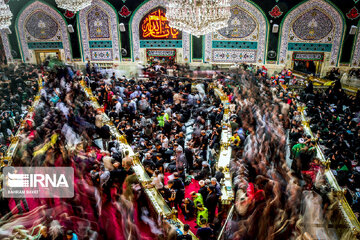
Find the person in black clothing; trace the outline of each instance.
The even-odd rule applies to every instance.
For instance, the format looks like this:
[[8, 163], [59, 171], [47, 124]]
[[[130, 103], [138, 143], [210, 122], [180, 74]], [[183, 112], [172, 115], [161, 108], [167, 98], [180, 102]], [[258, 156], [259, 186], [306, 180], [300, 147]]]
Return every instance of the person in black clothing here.
[[181, 132], [179, 134], [174, 137], [178, 136], [176, 137], [178, 137], [176, 140], [179, 145], [183, 148], [185, 147], [185, 139], [184, 134], [185, 133]]
[[103, 125], [105, 126], [102, 126], [99, 133], [100, 133], [100, 137], [102, 138], [103, 146], [104, 149], [107, 149], [107, 146], [110, 139], [111, 134], [110, 133], [110, 129], [108, 125]]
[[200, 141], [201, 143], [200, 148], [202, 151], [202, 156], [204, 160], [207, 160], [207, 149], [209, 140], [208, 139], [208, 135], [207, 137], [206, 132], [207, 131], [203, 130], [202, 129], [200, 137]]
[[181, 209], [181, 205], [184, 198], [185, 190], [184, 184], [180, 178], [179, 175], [179, 173], [175, 172], [177, 173], [174, 173], [173, 185], [171, 188], [176, 191], [176, 196], [174, 202], [174, 207], [180, 209]]
[[194, 157], [192, 149], [190, 146], [187, 146], [185, 149], [184, 153], [185, 155], [186, 160], [188, 164], [189, 169], [193, 169]]
[[200, 240], [210, 240], [213, 235], [213, 231], [208, 225], [206, 221], [206, 219], [201, 219], [201, 227], [198, 229], [196, 234], [199, 239]]
[[200, 180], [208, 178], [210, 174], [210, 170], [209, 163], [207, 161], [203, 161], [201, 162], [202, 168], [201, 170], [195, 178], [196, 180]]
[[112, 108], [111, 112], [108, 114], [109, 118], [115, 120], [118, 116], [119, 115], [115, 112], [115, 108], [116, 107]]
[[212, 111], [209, 115], [208, 113], [208, 117], [210, 121], [212, 126], [215, 126], [217, 113], [217, 109], [215, 108], [214, 107]]
[[192, 236], [189, 233], [190, 226], [187, 224], [185, 224], [183, 228], [184, 231], [182, 235], [178, 235], [177, 238], [177, 240], [192, 240]]
[[4, 191], [2, 187], [0, 190], [0, 202], [1, 206], [0, 211], [0, 217], [2, 218], [6, 215], [8, 214], [8, 217], [11, 217], [12, 215], [11, 210], [9, 206], [9, 199], [4, 197], [3, 196], [3, 191]]
[[88, 63], [86, 65], [86, 73], [90, 75], [91, 73], [91, 64], [89, 60]]
[[183, 183], [185, 183], [186, 177], [186, 175], [183, 167], [179, 167], [178, 171], [178, 175], [182, 182]]
[[134, 138], [133, 135], [135, 131], [131, 126], [132, 125], [128, 124], [126, 126], [125, 132], [126, 138], [129, 144], [131, 144], [132, 143]]
[[[170, 189], [166, 187], [164, 187], [158, 190], [163, 197], [165, 201], [169, 206], [172, 201], [171, 199], [172, 193]], [[168, 185], [169, 187], [169, 183], [171, 180], [168, 181]]]
[[208, 187], [208, 191], [209, 193], [206, 199], [205, 204], [206, 208], [208, 209], [209, 215], [209, 223], [212, 223], [214, 219], [216, 210], [216, 208], [218, 201], [219, 197], [217, 195], [215, 191], [215, 186], [211, 185], [209, 186]]
[[216, 127], [218, 126], [214, 127], [213, 126], [213, 131], [211, 136], [210, 137], [210, 141], [209, 146], [212, 150], [213, 148], [217, 149], [217, 147], [220, 141], [221, 137], [221, 127]]
[[122, 178], [121, 174], [122, 176], [121, 170], [122, 170], [119, 162], [115, 162], [113, 165], [114, 169], [110, 171], [110, 177], [109, 181], [110, 180], [115, 183], [116, 183], [120, 182], [121, 177]]
[[148, 167], [153, 170], [156, 168], [156, 164], [153, 161], [152, 155], [151, 153], [147, 153], [145, 156], [144, 160], [142, 162], [143, 166], [146, 168]]
[[199, 192], [202, 196], [204, 201], [207, 199], [208, 194], [207, 185], [206, 187], [205, 182], [204, 180], [200, 180], [199, 182], [200, 188], [198, 191], [198, 194]]
[[170, 118], [166, 121], [165, 121], [163, 129], [163, 133], [168, 137], [170, 137], [170, 135], [172, 128], [172, 119]]
[[218, 183], [219, 181], [220, 183], [221, 179], [225, 178], [225, 176], [223, 172], [224, 171], [223, 167], [219, 167], [219, 169], [217, 172], [216, 170], [215, 177]]
[[174, 184], [173, 188], [177, 190], [185, 190], [184, 184], [180, 177], [180, 174], [177, 172], [175, 172], [174, 175], [174, 180], [173, 178]]
[[186, 220], [190, 219], [194, 217], [195, 209], [193, 201], [192, 202], [189, 198], [185, 198], [184, 201], [184, 203], [182, 205], [182, 212], [184, 216], [185, 220]]

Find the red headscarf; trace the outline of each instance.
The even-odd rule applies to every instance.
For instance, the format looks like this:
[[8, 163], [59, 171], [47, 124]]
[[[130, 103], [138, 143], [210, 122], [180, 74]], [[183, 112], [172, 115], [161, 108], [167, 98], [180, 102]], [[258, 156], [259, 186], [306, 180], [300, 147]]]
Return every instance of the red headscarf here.
[[247, 196], [248, 196], [250, 200], [260, 201], [264, 199], [264, 191], [262, 190], [257, 190], [255, 193], [255, 188], [253, 183], [249, 183], [248, 185], [247, 192]]

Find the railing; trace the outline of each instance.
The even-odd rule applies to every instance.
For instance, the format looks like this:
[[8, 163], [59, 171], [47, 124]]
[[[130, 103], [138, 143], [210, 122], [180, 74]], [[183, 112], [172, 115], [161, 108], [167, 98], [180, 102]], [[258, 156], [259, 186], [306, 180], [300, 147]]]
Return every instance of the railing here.
[[229, 169], [231, 159], [232, 149], [230, 145], [230, 139], [232, 135], [231, 131], [231, 127], [228, 122], [230, 118], [230, 113], [228, 97], [220, 89], [215, 87], [214, 92], [221, 100], [224, 106], [224, 114], [222, 124], [221, 141], [219, 158], [217, 162], [216, 167], [218, 169], [223, 166], [224, 171], [225, 179], [221, 187], [222, 194], [221, 199], [223, 205], [230, 205], [234, 199], [234, 194], [232, 185], [232, 181]]
[[[321, 90], [325, 90], [335, 82], [327, 79], [310, 76], [305, 76], [301, 75], [301, 77], [305, 78], [308, 81], [310, 81], [314, 83], [314, 89]], [[354, 86], [349, 85], [342, 83], [342, 88], [346, 94], [355, 96], [359, 88]], [[288, 88], [294, 90], [303, 89], [307, 86], [303, 85], [289, 85]], [[295, 72], [294, 75], [297, 75]]]
[[226, 230], [225, 230], [230, 219], [232, 219], [234, 214], [235, 206], [233, 205], [230, 210], [228, 214], [227, 218], [224, 224], [223, 225], [223, 226], [217, 239], [218, 240], [222, 240], [224, 236]]
[[[335, 82], [327, 79], [312, 77], [313, 76], [309, 77], [308, 76], [308, 80], [321, 85], [323, 87], [327, 89], [330, 86]], [[342, 88], [345, 92], [346, 93], [350, 95], [356, 95], [357, 92], [359, 88], [344, 84], [345, 83], [340, 83], [342, 84]], [[323, 89], [319, 86], [314, 86], [314, 88], [318, 87], [321, 89]]]
[[[93, 94], [91, 90], [86, 85], [84, 81], [81, 81], [81, 85], [88, 98], [90, 99], [93, 107], [102, 111], [102, 116], [104, 124], [109, 126], [111, 135], [115, 137], [119, 141], [122, 143], [122, 149], [129, 152], [129, 156], [133, 158], [133, 169], [138, 178], [139, 181], [146, 195], [150, 201], [158, 216], [162, 219], [167, 219], [168, 223], [176, 227], [177, 231], [183, 232], [183, 228], [184, 224], [179, 220], [171, 210], [160, 193], [159, 193], [155, 187], [148, 187], [148, 185], [151, 181], [151, 178], [149, 177], [140, 161], [139, 162], [138, 156], [133, 150], [127, 143], [126, 138], [121, 134], [119, 132], [107, 115], [104, 113], [103, 108], [99, 104]], [[192, 239], [196, 240], [197, 238], [191, 231], [189, 232], [192, 236]]]
[[[288, 89], [292, 91], [297, 90], [301, 90], [305, 89], [306, 86], [302, 85], [290, 85], [292, 86], [288, 86]], [[342, 88], [346, 94], [354, 96], [356, 95], [357, 90], [351, 89], [344, 87]], [[318, 85], [314, 85], [313, 88], [314, 90], [318, 90], [325, 91], [329, 88], [329, 85], [324, 85], [320, 86]]]
[[[360, 232], [360, 224], [351, 208], [348, 203], [344, 195], [342, 190], [337, 181], [330, 168], [330, 161], [326, 160], [322, 150], [316, 140], [317, 156], [320, 160], [326, 167], [325, 174], [328, 182], [332, 188], [337, 194], [335, 200], [338, 200], [338, 204], [341, 214], [350, 230], [352, 235], [350, 239], [355, 239], [359, 236]], [[302, 122], [303, 127], [306, 133], [311, 136], [312, 139], [316, 139], [313, 134], [310, 128], [308, 119], [306, 117], [305, 107], [301, 106], [298, 106], [298, 111], [301, 112]], [[346, 231], [343, 231], [337, 228], [339, 235], [350, 234]], [[340, 223], [335, 226], [341, 226], [345, 224]], [[335, 221], [339, 221], [338, 219], [334, 219]], [[281, 87], [285, 90], [284, 86]]]
[[[330, 168], [330, 161], [326, 160], [322, 150], [316, 141], [317, 156], [321, 161], [327, 168], [325, 171], [325, 175], [329, 183], [333, 190], [335, 190], [337, 194], [337, 198], [340, 209], [350, 228], [354, 234], [354, 237], [360, 233], [360, 224], [351, 208], [348, 203], [344, 195], [342, 190], [337, 181]], [[310, 135], [312, 139], [316, 139], [315, 138], [309, 126], [309, 122], [306, 118], [306, 114], [305, 113], [304, 108], [300, 107], [297, 109], [301, 112], [302, 120], [302, 124], [306, 132], [306, 133]]]

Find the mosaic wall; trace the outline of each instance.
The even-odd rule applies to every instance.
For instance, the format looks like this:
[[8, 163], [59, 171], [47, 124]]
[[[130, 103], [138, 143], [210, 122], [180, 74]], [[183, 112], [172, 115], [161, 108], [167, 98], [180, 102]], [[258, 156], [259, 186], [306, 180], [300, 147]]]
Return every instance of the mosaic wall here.
[[[82, 50], [84, 61], [92, 60], [90, 61], [120, 61], [120, 50], [119, 41], [120, 43], [118, 28], [118, 17], [116, 11], [107, 2], [100, 0], [93, 0], [92, 5], [80, 11], [78, 16], [82, 43]], [[105, 48], [112, 48], [110, 49], [103, 49]]]
[[[133, 14], [131, 22], [131, 34], [132, 52], [133, 60], [135, 61], [139, 61], [140, 59], [140, 48], [141, 50], [140, 41], [140, 23], [143, 18], [153, 9], [160, 7], [166, 8], [167, 1], [165, 0], [150, 0], [142, 5], [137, 11]], [[182, 35], [182, 41], [183, 55], [182, 57], [185, 62], [190, 60], [190, 35], [187, 33], [183, 32]]]
[[229, 21], [228, 22], [228, 27], [222, 29], [218, 31], [219, 32], [217, 33], [226, 38], [243, 38], [247, 37], [256, 30], [257, 26], [256, 20], [248, 13], [243, 9], [237, 6], [231, 8], [231, 16]]
[[98, 41], [89, 41], [89, 47], [92, 48], [112, 48], [112, 41], [102, 40]]
[[299, 38], [303, 40], [319, 40], [324, 38], [332, 32], [333, 28], [333, 24], [330, 18], [320, 10], [315, 8], [307, 12], [296, 19], [292, 25], [292, 29], [295, 35]]
[[235, 49], [257, 49], [257, 42], [241, 41], [212, 41], [212, 48], [218, 48]]
[[113, 54], [112, 49], [104, 49], [100, 50], [96, 49], [91, 49], [90, 52], [91, 56], [91, 60], [94, 61], [112, 61], [113, 59]]
[[332, 46], [332, 44], [318, 43], [301, 43], [295, 42], [297, 43], [291, 42], [288, 45], [288, 50], [291, 51], [307, 51], [326, 52], [331, 52]]
[[90, 39], [94, 39], [101, 38], [101, 39], [106, 38], [110, 38], [109, 17], [100, 7], [96, 6], [95, 6], [88, 12], [87, 17], [87, 25], [89, 33], [89, 37]]
[[140, 48], [182, 48], [182, 40], [140, 40]]
[[[65, 53], [65, 61], [71, 61], [71, 55], [68, 34], [67, 30], [67, 26], [63, 18], [56, 10], [42, 2], [36, 1], [27, 6], [21, 13], [18, 18], [16, 26], [17, 30], [17, 34], [21, 44], [22, 53], [22, 57], [25, 62], [30, 61], [32, 54], [29, 47], [30, 42], [42, 47], [41, 43], [56, 42], [61, 42], [62, 47]], [[36, 49], [43, 49], [47, 47], [43, 44], [46, 47], [42, 48], [40, 47]]]
[[228, 62], [243, 63], [241, 62], [251, 63], [255, 63], [256, 61], [256, 50], [213, 50], [212, 57], [212, 61], [215, 62], [224, 62], [224, 63]]
[[278, 61], [279, 64], [284, 64], [287, 58], [287, 53], [290, 41], [291, 43], [295, 42], [322, 43], [332, 44], [331, 51], [331, 56], [330, 65], [337, 65], [339, 59], [340, 47], [343, 37], [343, 19], [338, 11], [329, 3], [323, 0], [309, 0], [296, 8], [288, 14], [282, 24], [280, 50]]
[[[232, 58], [224, 58], [220, 61], [219, 55], [219, 51], [213, 51], [214, 49], [223, 48], [222, 53], [227, 49], [256, 49], [255, 54], [251, 55], [257, 57], [254, 62], [264, 62], [265, 58], [268, 27], [267, 21], [261, 11], [256, 6], [249, 2], [242, 0], [231, 0], [231, 17], [229, 20], [229, 27], [222, 29], [215, 33], [206, 35], [205, 38], [205, 52], [204, 57], [206, 62], [210, 62], [212, 60], [223, 62], [229, 62], [233, 61]], [[232, 55], [235, 53], [229, 50], [229, 54]], [[217, 57], [213, 55], [217, 53]]]
[[28, 45], [29, 49], [62, 49], [63, 47], [63, 43], [61, 42], [28, 42]]
[[[41, 10], [39, 10], [35, 12], [27, 19], [25, 26], [25, 28], [28, 34], [35, 39], [40, 39], [45, 40], [54, 38], [57, 34], [59, 27], [56, 21], [49, 15], [45, 12]], [[57, 36], [60, 37], [60, 35]]]
[[358, 67], [360, 66], [360, 35], [358, 32], [357, 36], [357, 40], [356, 41], [354, 50], [352, 59], [351, 64], [351, 66]]

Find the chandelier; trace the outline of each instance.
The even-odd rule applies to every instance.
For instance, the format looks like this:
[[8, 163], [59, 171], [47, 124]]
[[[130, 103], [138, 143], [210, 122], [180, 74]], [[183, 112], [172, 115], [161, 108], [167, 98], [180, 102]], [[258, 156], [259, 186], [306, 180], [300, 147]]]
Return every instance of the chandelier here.
[[13, 15], [11, 11], [10, 10], [9, 5], [6, 4], [4, 0], [0, 0], [0, 29], [4, 29], [8, 28], [11, 24], [11, 20]]
[[92, 0], [55, 0], [56, 3], [59, 8], [65, 9], [72, 12], [76, 13], [76, 12], [81, 10], [91, 5]]
[[201, 35], [203, 35], [217, 31], [228, 26], [228, 21], [231, 15], [230, 8], [230, 0], [169, 0], [167, 7], [166, 16], [169, 22], [170, 27], [186, 32], [198, 37]]

